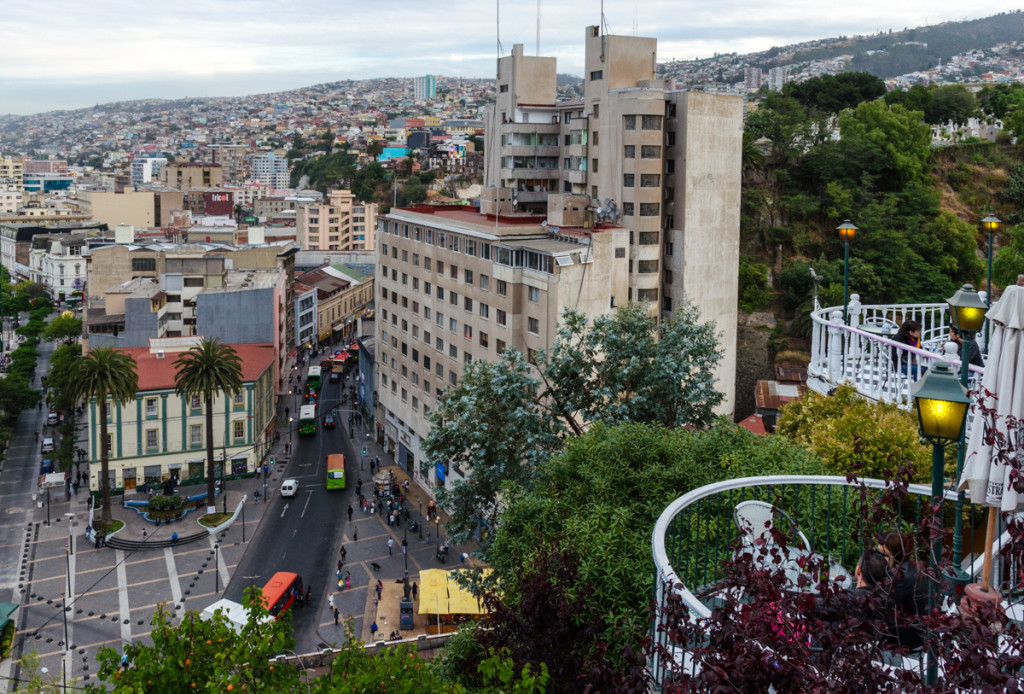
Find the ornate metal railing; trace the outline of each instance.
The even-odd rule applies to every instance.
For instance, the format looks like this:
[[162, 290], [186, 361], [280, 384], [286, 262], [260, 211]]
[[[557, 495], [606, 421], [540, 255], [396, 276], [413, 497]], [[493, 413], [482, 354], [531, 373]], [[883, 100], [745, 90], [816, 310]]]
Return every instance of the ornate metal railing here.
[[[673, 594], [677, 596], [695, 618], [707, 618], [721, 596], [725, 562], [733, 559], [741, 538], [732, 515], [737, 504], [750, 500], [766, 501], [785, 511], [810, 541], [813, 552], [841, 562], [851, 573], [863, 549], [863, 541], [870, 541], [889, 528], [865, 527], [860, 508], [875, 495], [881, 496], [890, 484], [882, 480], [863, 479], [852, 482], [843, 477], [819, 476], [768, 476], [741, 478], [719, 482], [691, 491], [670, 504], [659, 517], [652, 538], [652, 551], [655, 567], [655, 600], [659, 616]], [[969, 576], [980, 576], [985, 534], [983, 510], [968, 503], [964, 506], [963, 553], [962, 570]], [[910, 485], [895, 513], [903, 522], [914, 523], [930, 512], [931, 489], [924, 485]], [[1010, 539], [1004, 531], [994, 545], [994, 583], [1003, 575], [1014, 576], [1019, 568], [999, 565], [999, 549]], [[943, 503], [944, 520], [951, 526], [956, 493], [948, 488]], [[659, 682], [671, 672], [672, 665], [655, 658], [650, 664], [652, 672]], [[652, 637], [670, 650], [675, 648], [657, 627], [659, 617], [655, 617]], [[689, 661], [686, 654], [677, 650], [677, 666]]]
[[[858, 296], [853, 294], [849, 306], [849, 325], [842, 322], [842, 307], [819, 308], [812, 313], [812, 342], [807, 384], [810, 389], [826, 394], [844, 383], [852, 384], [863, 397], [911, 408], [910, 384], [928, 368], [938, 361], [950, 363], [957, 372], [960, 367], [959, 359], [949, 359], [942, 355], [942, 345], [948, 340], [949, 328], [946, 304], [915, 304], [861, 305]], [[917, 349], [892, 340], [900, 325], [907, 320], [915, 320], [922, 324], [922, 349]], [[970, 365], [970, 385], [980, 379], [985, 369]]]

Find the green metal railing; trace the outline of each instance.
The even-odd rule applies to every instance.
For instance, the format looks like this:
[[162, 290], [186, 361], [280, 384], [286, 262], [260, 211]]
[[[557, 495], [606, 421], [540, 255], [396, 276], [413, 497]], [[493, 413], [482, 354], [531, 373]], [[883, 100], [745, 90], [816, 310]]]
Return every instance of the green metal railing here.
[[[891, 485], [875, 478], [850, 481], [842, 477], [806, 476], [771, 476], [727, 480], [696, 489], [671, 503], [659, 518], [651, 541], [656, 572], [655, 606], [664, 609], [672, 595], [681, 600], [694, 619], [707, 618], [717, 602], [725, 576], [725, 562], [732, 560], [742, 540], [733, 516], [736, 505], [749, 500], [766, 501], [784, 512], [794, 521], [791, 529], [786, 522], [774, 525], [792, 543], [798, 545], [796, 528], [807, 536], [815, 553], [839, 560], [851, 573], [866, 544], [874, 544], [882, 533], [895, 528], [910, 534], [931, 511], [930, 486], [909, 484], [905, 495], [887, 493]], [[964, 504], [964, 569], [971, 577], [980, 571], [985, 533], [983, 509]], [[943, 502], [943, 528], [952, 529], [956, 492], [947, 489]], [[651, 669], [658, 681], [665, 670], [655, 659]], [[653, 638], [670, 647], [653, 621]], [[997, 540], [994, 557], [1007, 538], [1005, 534]], [[870, 519], [880, 513], [881, 521]], [[946, 545], [952, 546], [951, 532]]]

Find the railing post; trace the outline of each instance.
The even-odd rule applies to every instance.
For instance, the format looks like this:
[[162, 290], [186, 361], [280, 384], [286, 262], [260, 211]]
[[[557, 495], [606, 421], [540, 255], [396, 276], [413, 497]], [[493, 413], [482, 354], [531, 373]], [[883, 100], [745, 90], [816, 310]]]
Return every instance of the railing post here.
[[[850, 299], [848, 307], [848, 323], [853, 328], [859, 329], [862, 321], [862, 303], [861, 305], [859, 294], [855, 293], [850, 295]], [[861, 346], [861, 341], [860, 337], [852, 333], [849, 334], [850, 346], [849, 355], [852, 363], [856, 363], [860, 356]]]
[[829, 338], [828, 342], [829, 350], [829, 382], [834, 385], [838, 384], [844, 375], [843, 362], [843, 331], [840, 326], [843, 326], [843, 311], [835, 310], [830, 315], [830, 323], [828, 329]]

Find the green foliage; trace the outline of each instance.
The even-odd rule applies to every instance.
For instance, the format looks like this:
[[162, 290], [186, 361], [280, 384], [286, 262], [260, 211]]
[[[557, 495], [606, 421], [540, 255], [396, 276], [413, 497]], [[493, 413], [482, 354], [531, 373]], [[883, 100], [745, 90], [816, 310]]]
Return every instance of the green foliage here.
[[182, 505], [182, 497], [179, 495], [169, 496], [155, 495], [149, 499], [148, 506], [149, 510], [154, 511], [173, 510]]
[[299, 671], [293, 666], [272, 662], [270, 657], [294, 648], [289, 619], [269, 619], [260, 589], [246, 589], [244, 601], [250, 620], [238, 631], [219, 610], [210, 620], [201, 619], [198, 612], [185, 612], [179, 625], [174, 624], [175, 612], [160, 604], [152, 620], [153, 629], [149, 636], [152, 646], [142, 642], [124, 644], [123, 654], [127, 655], [128, 667], [122, 666], [122, 652], [110, 647], [102, 647], [96, 658], [100, 665], [97, 675], [102, 684], [90, 687], [88, 691], [121, 693], [150, 692], [188, 692], [198, 690], [223, 692], [230, 685], [232, 691], [275, 692], [299, 691]]
[[215, 477], [213, 435], [213, 402], [217, 393], [223, 393], [224, 398], [229, 398], [242, 389], [242, 366], [240, 357], [234, 347], [222, 342], [217, 338], [207, 338], [178, 356], [174, 363], [175, 370], [175, 391], [184, 398], [201, 397], [204, 405], [206, 423], [205, 430], [207, 461], [207, 499], [215, 499]]
[[[99, 347], [91, 350], [89, 354], [74, 362], [74, 370], [68, 385], [68, 394], [71, 402], [76, 403], [95, 399], [99, 408], [100, 440], [107, 441], [108, 431], [107, 414], [108, 400], [115, 408], [134, 399], [138, 389], [137, 365], [134, 359], [124, 352], [110, 347]], [[109, 472], [109, 454], [106, 446], [100, 446], [101, 464], [101, 474], [100, 483], [102, 495], [101, 520], [107, 523], [111, 522]]]
[[546, 388], [542, 395], [551, 401], [553, 413], [562, 419], [567, 429], [578, 434], [582, 431], [581, 422], [652, 422], [669, 426], [706, 426], [713, 421], [713, 410], [724, 397], [715, 388], [714, 370], [721, 357], [713, 322], [700, 323], [697, 309], [684, 299], [675, 309], [673, 319], [658, 322], [642, 305], [630, 304], [595, 319], [590, 326], [583, 315], [573, 311], [565, 311], [554, 346], [538, 354], [538, 366], [542, 370]]
[[47, 377], [47, 387], [50, 393], [50, 402], [59, 409], [66, 411], [71, 410], [75, 404], [70, 397], [71, 390], [69, 386], [76, 372], [77, 364], [82, 355], [82, 346], [78, 343], [60, 345], [50, 355], [50, 367]]
[[56, 341], [60, 340], [73, 339], [81, 336], [82, 332], [82, 320], [69, 312], [61, 314], [50, 321], [43, 333], [43, 337], [48, 340]]
[[481, 519], [493, 527], [497, 523], [499, 493], [506, 503], [523, 490], [530, 488], [537, 468], [559, 446], [558, 431], [535, 396], [539, 385], [521, 353], [516, 350], [507, 350], [497, 362], [475, 361], [467, 365], [458, 384], [446, 389], [429, 415], [430, 431], [422, 446], [426, 456], [425, 467], [443, 464], [449, 470], [462, 470], [466, 479], [450, 478], [449, 485], [439, 491], [439, 500], [449, 511], [452, 519], [448, 529], [454, 538], [465, 538], [475, 531]]
[[845, 109], [857, 107], [861, 102], [876, 99], [886, 94], [885, 83], [879, 78], [867, 72], [845, 72], [835, 75], [828, 75], [812, 78], [804, 82], [788, 82], [783, 89], [783, 94], [794, 98], [807, 108], [827, 113], [836, 114]]
[[487, 556], [508, 605], [518, 605], [525, 566], [532, 566], [535, 554], [544, 546], [564, 547], [566, 542], [582, 549], [577, 576], [567, 594], [586, 596], [588, 609], [601, 616], [601, 640], [608, 645], [608, 654], [617, 654], [650, 626], [646, 607], [653, 588], [649, 541], [656, 519], [668, 503], [687, 491], [720, 479], [759, 474], [824, 474], [825, 468], [810, 452], [780, 437], [760, 437], [724, 421], [708, 430], [669, 429], [653, 424], [593, 425], [583, 436], [570, 440], [563, 454], [553, 457], [543, 468], [532, 489], [509, 502]]
[[811, 392], [784, 407], [776, 430], [777, 434], [807, 448], [822, 459], [832, 475], [854, 474], [871, 478], [894, 479], [898, 470], [909, 463], [915, 473], [911, 482], [927, 482], [930, 478], [930, 453], [927, 447], [921, 445], [915, 416], [893, 405], [870, 402], [860, 397], [852, 386], [843, 385], [830, 397]]
[[372, 162], [354, 173], [352, 180], [351, 189], [356, 198], [364, 202], [374, 202], [387, 205], [392, 201], [392, 176], [377, 162]]
[[415, 204], [423, 202], [427, 196], [427, 189], [425, 185], [420, 182], [418, 178], [408, 180], [401, 190], [401, 195], [404, 200], [405, 204]]
[[740, 255], [739, 264], [739, 309], [746, 312], [754, 312], [759, 311], [770, 305], [772, 298], [767, 276], [767, 266], [761, 263], [757, 263], [747, 256]]
[[952, 123], [960, 126], [965, 125], [970, 118], [978, 114], [978, 103], [976, 97], [963, 84], [936, 86], [931, 93], [931, 100], [924, 112], [925, 122], [932, 124], [939, 124]]
[[[309, 184], [312, 188], [318, 190], [326, 195], [330, 187], [344, 187], [355, 175], [356, 156], [347, 150], [334, 153], [315, 156], [305, 159], [299, 159], [294, 165], [290, 174], [291, 186], [296, 186], [303, 176], [308, 176]], [[293, 149], [289, 151], [289, 158], [297, 151]]]
[[14, 637], [15, 629], [15, 625], [13, 621], [8, 621], [0, 631], [0, 660], [6, 658], [10, 655]]
[[1018, 275], [1024, 273], [1024, 225], [1018, 225], [1009, 230], [1009, 243], [998, 250], [993, 258], [993, 283], [998, 285], [1007, 286], [1015, 283]]
[[418, 174], [418, 179], [423, 185], [428, 186], [436, 179], [436, 174], [432, 171], [425, 171]]
[[863, 102], [854, 110], [840, 113], [839, 124], [842, 137], [855, 136], [873, 143], [885, 154], [885, 169], [903, 183], [925, 179], [931, 139], [931, 129], [922, 121], [922, 113], [908, 110], [899, 104], [889, 107], [882, 101]]

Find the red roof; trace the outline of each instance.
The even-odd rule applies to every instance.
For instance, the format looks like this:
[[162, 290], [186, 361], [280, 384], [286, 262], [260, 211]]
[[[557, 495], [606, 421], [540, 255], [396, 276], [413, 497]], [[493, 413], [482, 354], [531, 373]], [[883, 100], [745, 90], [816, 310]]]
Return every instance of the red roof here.
[[756, 415], [751, 415], [737, 424], [755, 434], [764, 435], [767, 433], [761, 416]]
[[[145, 391], [165, 389], [173, 389], [176, 370], [173, 364], [181, 352], [166, 352], [163, 358], [158, 358], [156, 354], [151, 353], [148, 346], [138, 348], [126, 348], [122, 350], [134, 359], [137, 365], [139, 391]], [[276, 356], [274, 345], [269, 344], [240, 344], [232, 345], [242, 360], [242, 382], [252, 382], [268, 369], [273, 367]]]

